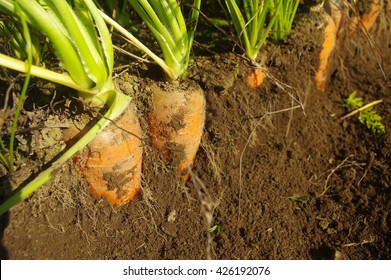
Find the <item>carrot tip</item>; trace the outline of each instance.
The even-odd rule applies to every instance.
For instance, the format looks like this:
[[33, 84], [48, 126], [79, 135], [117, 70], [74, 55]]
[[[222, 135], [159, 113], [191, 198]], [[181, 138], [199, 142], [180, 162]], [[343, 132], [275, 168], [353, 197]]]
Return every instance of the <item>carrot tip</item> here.
[[185, 174], [182, 173], [181, 177], [184, 182], [187, 182], [189, 180], [190, 174], [189, 173]]

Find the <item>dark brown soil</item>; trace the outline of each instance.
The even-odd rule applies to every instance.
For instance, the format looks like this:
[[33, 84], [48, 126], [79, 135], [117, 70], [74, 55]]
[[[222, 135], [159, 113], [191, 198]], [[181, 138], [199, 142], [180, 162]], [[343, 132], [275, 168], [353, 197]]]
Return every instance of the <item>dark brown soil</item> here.
[[[391, 161], [391, 113], [388, 107], [391, 101], [391, 83], [389, 75], [391, 68], [391, 26], [390, 15], [383, 12], [370, 34], [375, 46], [371, 46], [367, 37], [360, 31], [349, 37], [341, 35], [332, 59], [332, 67], [326, 93], [316, 91], [314, 79], [323, 38], [323, 17], [321, 13], [312, 12], [299, 15], [294, 30], [286, 42], [278, 45], [268, 43], [262, 50], [261, 57], [265, 62], [271, 75], [258, 90], [251, 89], [243, 78], [252, 71], [250, 65], [241, 57], [229, 52], [205, 56], [196, 55], [188, 77], [199, 83], [204, 90], [207, 101], [207, 113], [203, 139], [195, 163], [192, 179], [185, 184], [175, 176], [175, 168], [165, 165], [157, 153], [149, 146], [145, 146], [142, 190], [136, 199], [125, 206], [111, 208], [106, 201], [94, 198], [88, 192], [87, 186], [70, 162], [61, 169], [54, 179], [18, 205], [2, 218], [2, 258], [19, 259], [204, 259], [208, 258], [219, 259], [391, 259], [391, 195], [390, 165]], [[380, 99], [384, 101], [375, 107], [386, 128], [386, 134], [376, 135], [359, 122], [357, 115], [341, 121], [340, 117], [349, 112], [341, 105], [353, 90], [367, 103]], [[124, 92], [134, 92], [140, 120], [145, 128], [146, 102], [151, 76], [134, 69], [120, 75], [117, 80]], [[57, 118], [52, 106], [46, 106], [44, 101], [37, 102], [26, 115]], [[27, 163], [31, 167], [25, 177], [38, 169], [43, 158], [33, 154]], [[214, 225], [220, 225], [220, 233], [207, 231]], [[305, 201], [291, 201], [301, 196], [309, 199]], [[26, 121], [31, 127], [33, 120]]]

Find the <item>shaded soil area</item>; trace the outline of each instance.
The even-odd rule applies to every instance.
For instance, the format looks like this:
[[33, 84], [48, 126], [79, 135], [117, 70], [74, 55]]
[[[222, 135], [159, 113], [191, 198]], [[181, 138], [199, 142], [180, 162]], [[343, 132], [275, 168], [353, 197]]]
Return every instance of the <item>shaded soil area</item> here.
[[[89, 194], [87, 185], [70, 162], [63, 166], [53, 179], [30, 197], [13, 208], [1, 221], [2, 258], [19, 259], [305, 259], [389, 259], [391, 255], [391, 210], [390, 183], [391, 144], [390, 79], [391, 62], [390, 15], [383, 12], [370, 33], [370, 40], [359, 31], [350, 36], [341, 35], [331, 59], [330, 75], [326, 92], [322, 94], [315, 87], [314, 78], [319, 62], [319, 55], [324, 37], [324, 18], [322, 13], [307, 12], [299, 15], [294, 30], [286, 42], [278, 45], [269, 43], [262, 49], [261, 59], [268, 68], [269, 76], [259, 89], [250, 89], [244, 78], [253, 71], [248, 62], [231, 52], [195, 56], [188, 76], [203, 88], [207, 102], [206, 122], [201, 145], [195, 163], [191, 180], [185, 184], [175, 174], [175, 168], [165, 163], [154, 149], [145, 144], [142, 189], [135, 200], [123, 206], [113, 208], [105, 200], [97, 199]], [[134, 103], [144, 130], [148, 131], [145, 117], [149, 109], [148, 97], [154, 77], [147, 71], [134, 67], [116, 77], [121, 90], [135, 96]], [[349, 111], [341, 105], [353, 90], [367, 102], [383, 99], [375, 108], [386, 128], [386, 134], [374, 134], [358, 121], [357, 115], [340, 120]], [[39, 169], [50, 148], [64, 149], [64, 144], [55, 132], [62, 128], [33, 131], [30, 138], [42, 145], [33, 152], [27, 150], [20, 153], [26, 155], [24, 173], [15, 177], [25, 178]], [[24, 113], [26, 125], [62, 123], [65, 117], [57, 112], [60, 106], [38, 89]], [[54, 132], [55, 143], [43, 143]], [[213, 226], [220, 226], [220, 232], [209, 232]]]

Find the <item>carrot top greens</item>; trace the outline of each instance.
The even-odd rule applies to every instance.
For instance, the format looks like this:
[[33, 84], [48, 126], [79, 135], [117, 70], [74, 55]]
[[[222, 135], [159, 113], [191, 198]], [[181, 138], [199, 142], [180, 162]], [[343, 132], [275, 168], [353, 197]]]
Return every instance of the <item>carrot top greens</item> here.
[[290, 34], [292, 26], [300, 0], [276, 0], [272, 4], [270, 9], [275, 10], [275, 16], [276, 18], [273, 25], [272, 30], [272, 38], [274, 42], [278, 42], [286, 38]]
[[158, 0], [128, 0], [128, 1], [147, 25], [155, 37], [161, 48], [164, 60], [173, 71], [167, 72], [171, 79], [176, 79], [180, 76], [186, 75], [189, 62], [189, 58], [199, 15], [199, 11], [201, 4], [201, 0], [194, 0], [193, 4], [191, 8], [190, 24], [187, 25], [180, 6], [176, 0], [156, 1]]
[[270, 17], [269, 13], [272, 8], [279, 9], [282, 2], [280, 2], [275, 6], [274, 0], [225, 0], [226, 5], [233, 24], [240, 39], [246, 55], [253, 61], [255, 61], [259, 51], [265, 42], [272, 28], [275, 21], [275, 17], [273, 13]]
[[0, 65], [21, 72], [25, 73], [73, 88], [79, 91], [80, 95], [88, 101], [100, 106], [107, 105], [108, 108], [103, 117], [93, 126], [72, 146], [61, 154], [49, 167], [38, 174], [36, 178], [16, 191], [10, 198], [0, 205], [0, 215], [4, 213], [12, 206], [25, 198], [50, 179], [57, 168], [88, 144], [101, 130], [122, 113], [130, 102], [130, 98], [115, 88], [112, 78], [112, 73], [114, 60], [113, 49], [110, 34], [100, 12], [91, 0], [74, 0], [71, 5], [65, 0], [0, 0], [0, 11], [15, 20], [27, 23], [29, 27], [45, 36], [53, 48], [62, 68], [67, 72], [65, 73], [58, 73], [36, 65], [32, 65], [31, 44], [26, 27], [23, 28], [23, 35], [26, 40], [26, 52], [28, 56], [28, 62], [0, 53]]
[[362, 97], [356, 97], [357, 92], [355, 91], [349, 95], [349, 97], [344, 100], [343, 106], [352, 109], [359, 110], [359, 115], [358, 117], [359, 121], [375, 134], [380, 134], [385, 133], [385, 126], [381, 122], [382, 118], [376, 111], [371, 104], [367, 104], [364, 108], [364, 103]]

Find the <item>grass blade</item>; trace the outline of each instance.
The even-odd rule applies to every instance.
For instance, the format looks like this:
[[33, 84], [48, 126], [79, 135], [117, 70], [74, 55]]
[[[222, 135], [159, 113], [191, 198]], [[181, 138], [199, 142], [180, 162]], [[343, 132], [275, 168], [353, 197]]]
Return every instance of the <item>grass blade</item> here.
[[23, 36], [25, 40], [26, 46], [27, 64], [26, 75], [18, 102], [16, 108], [12, 123], [9, 147], [8, 151], [9, 157], [8, 161], [9, 165], [9, 169], [10, 173], [14, 173], [14, 158], [15, 138], [17, 127], [18, 122], [20, 115], [21, 110], [24, 104], [25, 98], [30, 80], [31, 75], [30, 75], [32, 63], [32, 44], [29, 29], [25, 19], [18, 4], [15, 2], [15, 11], [19, 16], [20, 21], [23, 29]]

